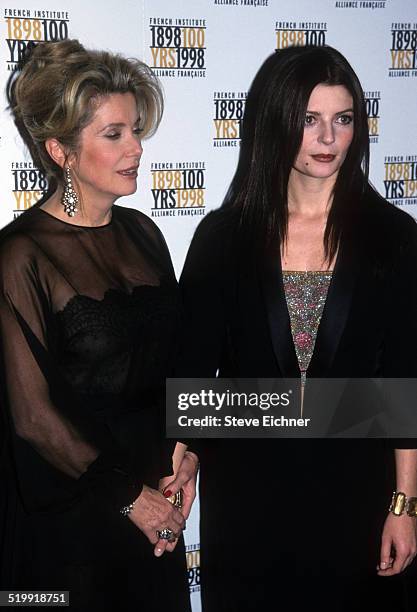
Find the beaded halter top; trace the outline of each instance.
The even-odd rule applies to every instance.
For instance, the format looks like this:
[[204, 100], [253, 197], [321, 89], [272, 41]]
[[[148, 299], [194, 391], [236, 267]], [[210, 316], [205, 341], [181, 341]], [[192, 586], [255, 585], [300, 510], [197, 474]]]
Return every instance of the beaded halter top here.
[[318, 329], [327, 295], [328, 289], [332, 276], [332, 271], [283, 271], [283, 281], [287, 305], [290, 317], [292, 336], [301, 373], [302, 385], [306, 383], [306, 374], [314, 349]]

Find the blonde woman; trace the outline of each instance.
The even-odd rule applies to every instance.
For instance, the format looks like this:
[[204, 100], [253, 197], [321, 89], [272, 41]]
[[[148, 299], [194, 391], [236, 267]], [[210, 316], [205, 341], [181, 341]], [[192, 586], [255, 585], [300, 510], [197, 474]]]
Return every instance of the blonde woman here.
[[[4, 384], [7, 393], [4, 415], [8, 423], [4, 485], [8, 501], [3, 515], [8, 537], [2, 540], [2, 588], [70, 591], [70, 610], [189, 610], [182, 530], [191, 503], [197, 460], [178, 445], [173, 475], [174, 445], [164, 440], [163, 388], [176, 341], [180, 311], [177, 287], [166, 243], [157, 227], [141, 212], [114, 205], [119, 197], [135, 193], [143, 139], [156, 129], [163, 109], [161, 91], [149, 68], [139, 61], [104, 52], [86, 50], [78, 41], [68, 41], [38, 45], [9, 89], [11, 109], [33, 155], [49, 177], [51, 189], [43, 203], [22, 215], [3, 232], [0, 257], [0, 312]], [[185, 495], [183, 513], [158, 490], [161, 477], [170, 477], [171, 494], [184, 485]], [[162, 555], [167, 546], [174, 553]]]

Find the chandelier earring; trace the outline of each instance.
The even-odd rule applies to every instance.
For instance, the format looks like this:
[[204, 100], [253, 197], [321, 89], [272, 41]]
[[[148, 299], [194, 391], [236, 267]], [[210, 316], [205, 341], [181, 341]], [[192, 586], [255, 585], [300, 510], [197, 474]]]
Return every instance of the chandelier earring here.
[[79, 199], [77, 194], [72, 185], [71, 172], [69, 167], [67, 166], [64, 172], [64, 177], [65, 181], [64, 190], [62, 195], [61, 202], [64, 208], [64, 212], [70, 217], [73, 217], [78, 211], [78, 207]]

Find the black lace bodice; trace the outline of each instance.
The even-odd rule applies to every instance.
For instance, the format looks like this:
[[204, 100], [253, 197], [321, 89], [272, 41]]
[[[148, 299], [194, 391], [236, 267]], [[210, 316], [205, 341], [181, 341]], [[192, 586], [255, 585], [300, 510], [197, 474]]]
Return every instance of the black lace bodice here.
[[62, 310], [55, 315], [56, 346], [57, 362], [62, 375], [72, 387], [80, 393], [93, 394], [124, 394], [126, 398], [134, 399], [139, 389], [162, 386], [169, 366], [167, 360], [171, 353], [178, 314], [178, 303], [172, 286], [164, 284], [159, 286], [142, 285], [134, 288], [130, 294], [110, 288], [101, 301], [85, 295], [75, 295]]
[[143, 481], [153, 485], [160, 476], [170, 472], [171, 443], [164, 440], [163, 405], [164, 384], [173, 358], [180, 312], [177, 287], [167, 248], [160, 232], [148, 218], [136, 211], [115, 206], [109, 225], [95, 228], [76, 226], [59, 220], [38, 208], [31, 209], [2, 232], [0, 260], [0, 314], [8, 405], [14, 451], [21, 485], [27, 505], [50, 504], [80, 494], [87, 482], [99, 491], [102, 482], [107, 496], [111, 488], [116, 506], [136, 497]]

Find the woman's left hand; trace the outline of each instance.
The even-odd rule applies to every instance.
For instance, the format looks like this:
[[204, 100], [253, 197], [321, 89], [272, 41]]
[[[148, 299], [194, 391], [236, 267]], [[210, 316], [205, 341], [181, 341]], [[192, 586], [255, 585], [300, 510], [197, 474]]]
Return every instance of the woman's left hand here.
[[[181, 512], [186, 520], [189, 516], [192, 505], [196, 496], [196, 482], [199, 465], [199, 461], [197, 455], [191, 451], [186, 451], [173, 480], [173, 476], [162, 478], [159, 483], [159, 490], [163, 492], [166, 496], [169, 491], [169, 496], [174, 494], [182, 488], [183, 496], [183, 503]], [[172, 552], [176, 546], [177, 540], [171, 542], [159, 539], [154, 549], [156, 556], [161, 556], [164, 551]]]
[[390, 576], [401, 573], [413, 560], [417, 552], [417, 519], [404, 514], [400, 516], [396, 516], [390, 512], [385, 521], [382, 536], [380, 562], [376, 569], [379, 576]]

